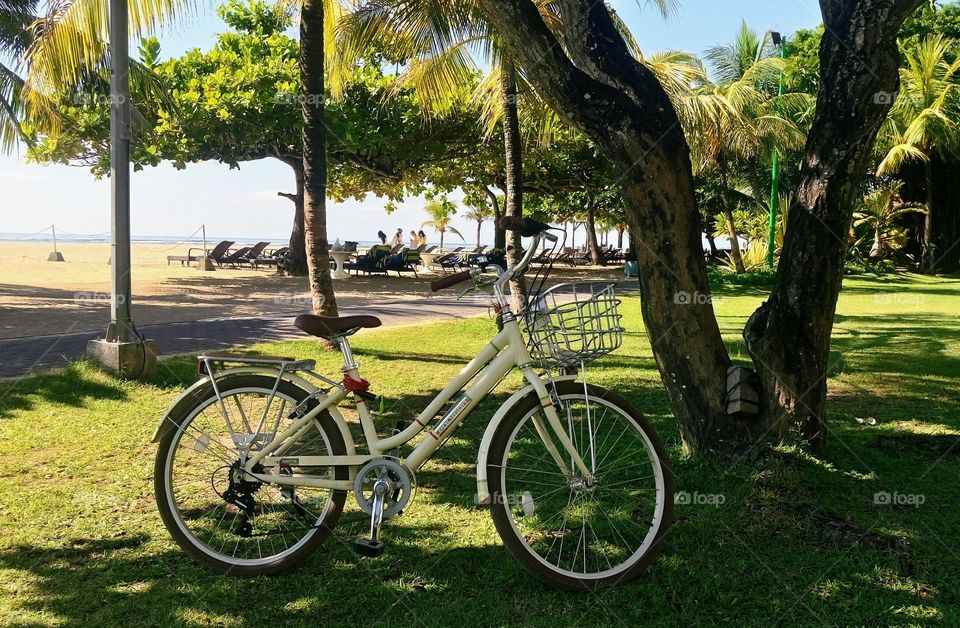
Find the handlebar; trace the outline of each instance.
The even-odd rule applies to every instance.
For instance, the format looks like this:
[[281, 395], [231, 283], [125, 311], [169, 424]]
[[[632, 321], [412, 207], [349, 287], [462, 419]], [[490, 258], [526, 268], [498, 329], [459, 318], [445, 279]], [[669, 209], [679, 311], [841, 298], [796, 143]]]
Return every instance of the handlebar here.
[[471, 279], [473, 275], [473, 272], [468, 270], [436, 279], [431, 282], [431, 291], [436, 292], [448, 288]]
[[512, 216], [505, 216], [500, 219], [499, 224], [500, 228], [511, 231], [520, 232], [522, 237], [532, 237], [540, 235], [552, 241], [556, 241], [556, 236], [546, 233], [551, 227], [547, 224], [527, 218], [528, 219]]
[[[533, 238], [522, 259], [509, 269], [503, 272], [494, 285], [495, 290], [499, 295], [510, 280], [522, 274], [529, 265], [536, 253], [541, 237], [555, 243], [559, 240], [556, 235], [549, 233], [551, 226], [535, 220], [511, 216], [505, 216], [500, 219], [498, 224], [500, 228], [520, 233], [522, 237]], [[467, 281], [480, 274], [479, 270], [468, 270], [436, 279], [431, 282], [431, 291], [436, 292]]]

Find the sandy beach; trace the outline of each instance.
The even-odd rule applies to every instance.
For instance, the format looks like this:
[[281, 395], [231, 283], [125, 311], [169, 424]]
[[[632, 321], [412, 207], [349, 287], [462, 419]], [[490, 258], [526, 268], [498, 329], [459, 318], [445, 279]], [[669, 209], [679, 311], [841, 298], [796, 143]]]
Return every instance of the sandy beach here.
[[[46, 262], [53, 245], [48, 243], [4, 242], [0, 248], [0, 339], [105, 329], [109, 321], [110, 245], [98, 243], [59, 243], [58, 248], [66, 262]], [[140, 325], [230, 317], [307, 312], [311, 308], [306, 279], [280, 276], [272, 269], [220, 269], [208, 273], [176, 262], [167, 265], [166, 255], [186, 254], [186, 245], [134, 244], [132, 248], [133, 319]], [[335, 282], [338, 304], [356, 308], [367, 302], [377, 302], [420, 299], [430, 296], [429, 281], [436, 275], [425, 271], [418, 280], [411, 275], [395, 276], [353, 277]], [[556, 280], [622, 278], [620, 269], [556, 269]]]

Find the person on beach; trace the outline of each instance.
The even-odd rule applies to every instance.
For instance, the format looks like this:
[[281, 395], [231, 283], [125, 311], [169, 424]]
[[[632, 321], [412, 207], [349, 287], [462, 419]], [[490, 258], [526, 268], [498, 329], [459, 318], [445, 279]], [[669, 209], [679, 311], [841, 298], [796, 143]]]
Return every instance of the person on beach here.
[[415, 231], [411, 229], [410, 236], [410, 248], [415, 249], [420, 246], [420, 242], [419, 237]]
[[427, 245], [427, 238], [425, 232], [422, 230], [420, 230], [417, 235], [418, 235], [418, 247], [425, 246]]
[[381, 244], [386, 245], [387, 241], [387, 235], [381, 230], [379, 231], [378, 232], [378, 236], [381, 242]]
[[391, 242], [392, 247], [402, 246], [403, 240], [403, 233], [402, 228], [398, 228], [396, 233], [393, 238]]

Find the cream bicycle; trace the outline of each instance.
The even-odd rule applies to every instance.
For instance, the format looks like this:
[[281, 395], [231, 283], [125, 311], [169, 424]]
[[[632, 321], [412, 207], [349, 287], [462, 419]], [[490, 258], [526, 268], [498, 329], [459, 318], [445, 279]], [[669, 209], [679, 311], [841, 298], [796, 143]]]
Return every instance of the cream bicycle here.
[[[526, 310], [516, 315], [509, 306], [508, 282], [528, 270], [541, 242], [559, 242], [548, 226], [531, 220], [505, 219], [503, 225], [532, 239], [522, 259], [509, 270], [490, 265], [497, 278], [488, 280], [476, 268], [433, 281], [434, 291], [473, 280], [470, 290], [492, 288], [499, 332], [408, 425], [400, 425], [394, 435], [379, 437], [369, 405], [376, 397], [361, 377], [347, 338], [360, 329], [380, 326], [374, 316], [323, 317], [303, 314], [294, 322], [302, 331], [336, 342], [344, 358], [341, 382], [316, 374], [314, 360], [204, 354], [199, 359], [200, 378], [171, 405], [156, 431], [155, 494], [162, 520], [177, 543], [198, 561], [218, 571], [240, 575], [274, 574], [298, 565], [327, 538], [338, 521], [349, 492], [370, 519], [370, 535], [353, 543], [358, 554], [371, 557], [382, 554], [381, 522], [402, 513], [415, 489], [415, 475], [483, 399], [516, 367], [526, 382], [491, 417], [479, 446], [476, 487], [480, 503], [489, 505], [496, 530], [515, 557], [544, 581], [571, 588], [590, 588], [619, 582], [639, 574], [654, 558], [671, 523], [672, 483], [662, 444], [640, 411], [614, 392], [588, 384], [582, 376], [585, 364], [620, 347], [623, 330], [612, 284], [570, 284], [542, 290], [550, 271], [549, 260], [536, 272]], [[338, 406], [353, 397], [366, 447], [359, 451]], [[402, 447], [421, 437], [406, 456], [399, 455]], [[522, 322], [531, 341], [524, 340]]]

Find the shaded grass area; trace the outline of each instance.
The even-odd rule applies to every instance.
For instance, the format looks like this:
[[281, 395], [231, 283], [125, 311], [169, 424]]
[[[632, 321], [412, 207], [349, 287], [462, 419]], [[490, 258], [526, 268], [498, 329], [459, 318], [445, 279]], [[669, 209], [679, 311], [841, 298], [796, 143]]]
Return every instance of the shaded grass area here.
[[[384, 527], [388, 553], [375, 560], [357, 558], [349, 544], [367, 525], [356, 508], [349, 508], [333, 538], [299, 571], [270, 579], [242, 580], [217, 576], [195, 565], [174, 546], [155, 512], [151, 479], [155, 446], [148, 441], [166, 405], [195, 377], [192, 360], [165, 361], [157, 385], [118, 382], [84, 362], [51, 374], [2, 385], [0, 399], [0, 618], [19, 624], [147, 624], [476, 625], [565, 625], [732, 623], [752, 625], [786, 623], [821, 624], [960, 623], [960, 513], [960, 308], [960, 281], [899, 275], [847, 279], [839, 307], [830, 375], [831, 431], [825, 458], [816, 459], [791, 446], [756, 448], [735, 462], [723, 464], [685, 459], [640, 319], [637, 298], [626, 298], [623, 308], [628, 332], [623, 349], [589, 369], [590, 379], [626, 395], [647, 413], [668, 445], [682, 501], [664, 555], [642, 578], [618, 588], [585, 595], [550, 590], [527, 574], [501, 546], [486, 510], [473, 504], [475, 452], [486, 420], [520, 380], [514, 375], [483, 404], [419, 476], [414, 506]], [[478, 319], [358, 334], [353, 343], [364, 374], [385, 397], [384, 430], [418, 410], [492, 335], [492, 321]], [[748, 363], [739, 330], [763, 297], [757, 291], [729, 285], [718, 290], [717, 313], [734, 358]], [[337, 372], [338, 356], [309, 340], [253, 347], [265, 353], [317, 358], [322, 371]]]

